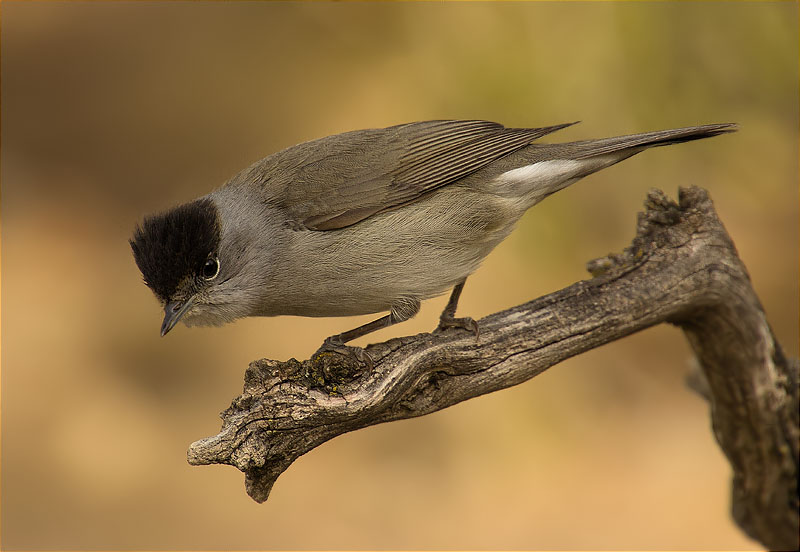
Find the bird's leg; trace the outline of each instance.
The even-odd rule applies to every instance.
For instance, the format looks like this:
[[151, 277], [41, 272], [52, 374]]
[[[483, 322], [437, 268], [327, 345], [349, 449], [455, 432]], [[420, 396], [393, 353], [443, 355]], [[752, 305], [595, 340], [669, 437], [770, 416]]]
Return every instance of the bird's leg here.
[[326, 352], [336, 352], [348, 356], [368, 365], [372, 366], [372, 359], [363, 348], [344, 345], [348, 342], [368, 334], [374, 331], [388, 327], [411, 318], [420, 310], [420, 300], [413, 298], [403, 298], [394, 304], [390, 313], [380, 318], [350, 330], [328, 337], [320, 348], [313, 356]]
[[343, 344], [383, 328], [389, 327], [398, 321], [393, 320], [391, 313], [380, 318], [350, 330], [329, 337], [324, 341], [339, 344]]
[[371, 367], [373, 363], [372, 359], [366, 351], [361, 347], [347, 346], [347, 342], [372, 332], [389, 326], [394, 324], [390, 314], [358, 327], [329, 337], [325, 339], [322, 345], [314, 354], [312, 358], [326, 352], [333, 352], [338, 353]]
[[466, 278], [454, 287], [448, 302], [440, 316], [440, 321], [438, 326], [435, 331], [443, 331], [452, 328], [461, 328], [472, 332], [478, 339], [479, 333], [479, 328], [477, 322], [473, 319], [469, 317], [459, 318], [455, 318], [455, 314], [460, 296], [464, 286]]

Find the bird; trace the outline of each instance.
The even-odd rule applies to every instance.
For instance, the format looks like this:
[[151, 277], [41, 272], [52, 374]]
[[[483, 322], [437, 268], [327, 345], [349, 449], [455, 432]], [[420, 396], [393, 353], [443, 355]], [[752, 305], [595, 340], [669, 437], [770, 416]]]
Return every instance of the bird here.
[[538, 139], [576, 123], [530, 128], [511, 128], [485, 120], [431, 120], [341, 133], [295, 145], [259, 160], [204, 196], [142, 219], [129, 240], [136, 266], [165, 311], [160, 333], [164, 337], [180, 320], [188, 326], [225, 324], [244, 317], [290, 315], [309, 317], [329, 317], [387, 313], [374, 321], [325, 339], [318, 352], [331, 351], [351, 353], [363, 361], [362, 349], [345, 345], [352, 340], [416, 316], [422, 301], [452, 291], [436, 330], [463, 328], [477, 333], [477, 324], [470, 318], [455, 318], [458, 301], [466, 280], [497, 245], [509, 235], [523, 214], [543, 199], [586, 176], [617, 163], [651, 147], [687, 142], [736, 131], [736, 123], [712, 124], [565, 143], [539, 143]]

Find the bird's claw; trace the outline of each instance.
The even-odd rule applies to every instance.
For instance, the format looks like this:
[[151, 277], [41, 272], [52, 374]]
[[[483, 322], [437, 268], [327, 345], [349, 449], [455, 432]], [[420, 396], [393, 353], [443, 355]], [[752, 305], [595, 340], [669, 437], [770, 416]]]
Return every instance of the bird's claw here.
[[365, 365], [371, 369], [373, 366], [373, 358], [363, 348], [354, 346], [347, 346], [333, 336], [325, 339], [322, 345], [312, 356], [313, 359], [317, 359], [321, 355], [325, 353], [336, 353], [356, 362]]
[[453, 328], [466, 330], [472, 332], [475, 336], [477, 341], [479, 337], [479, 327], [476, 321], [470, 317], [456, 318], [452, 317], [442, 316], [438, 325], [434, 332], [442, 332]]

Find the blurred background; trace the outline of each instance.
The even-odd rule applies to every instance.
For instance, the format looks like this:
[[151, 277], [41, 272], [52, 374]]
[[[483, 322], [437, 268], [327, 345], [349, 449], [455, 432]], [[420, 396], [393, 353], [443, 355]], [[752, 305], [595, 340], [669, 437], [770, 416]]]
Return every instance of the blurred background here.
[[[660, 326], [562, 363], [530, 382], [418, 419], [373, 427], [337, 438], [301, 458], [279, 479], [267, 504], [257, 505], [244, 493], [243, 476], [231, 466], [190, 467], [184, 458], [189, 443], [219, 431], [218, 415], [240, 391], [249, 360], [307, 358], [327, 336], [371, 319], [247, 319], [222, 328], [178, 328], [163, 340], [158, 335], [162, 313], [133, 263], [127, 240], [141, 216], [205, 194], [254, 161], [291, 144], [343, 131], [435, 118], [483, 118], [516, 127], [584, 121], [545, 140], [569, 141], [705, 123], [738, 121], [741, 132], [706, 141], [651, 150], [565, 190], [533, 209], [468, 282], [458, 312], [478, 318], [586, 279], [585, 262], [627, 246], [648, 188], [657, 186], [675, 197], [678, 186], [706, 186], [753, 279], [775, 333], [791, 356], [798, 355], [798, 15], [796, 2], [566, 3], [79, 3], [6, 1], [2, 6], [2, 549], [513, 548], [758, 549], [732, 522], [729, 513], [729, 466], [711, 435], [708, 406], [682, 383], [692, 357], [680, 330]], [[415, 320], [369, 337], [372, 341], [433, 329], [447, 297], [427, 302]]]

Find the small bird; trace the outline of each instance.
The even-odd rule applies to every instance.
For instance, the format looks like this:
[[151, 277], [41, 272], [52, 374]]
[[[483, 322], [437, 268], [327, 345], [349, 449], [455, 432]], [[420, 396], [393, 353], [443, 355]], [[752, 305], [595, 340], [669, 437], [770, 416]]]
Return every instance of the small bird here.
[[160, 335], [165, 335], [181, 320], [188, 325], [218, 325], [249, 316], [293, 315], [311, 317], [345, 316], [389, 312], [377, 320], [326, 339], [321, 350], [355, 351], [344, 344], [373, 331], [412, 318], [418, 311], [422, 300], [453, 290], [440, 319], [439, 329], [459, 327], [478, 331], [474, 320], [454, 317], [464, 281], [508, 234], [523, 214], [544, 198], [597, 171], [613, 165], [648, 148], [710, 137], [736, 130], [735, 123], [715, 124], [569, 143], [534, 144], [537, 139], [575, 123], [536, 128], [506, 128], [498, 123], [476, 120], [437, 120], [347, 132], [299, 144], [268, 156], [240, 172], [220, 188], [196, 200], [143, 219], [130, 241], [136, 264], [165, 311]]

